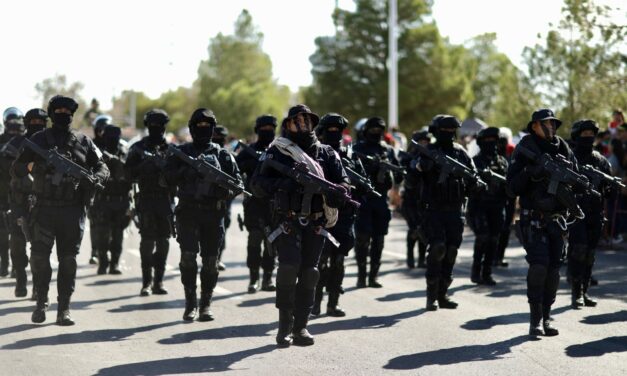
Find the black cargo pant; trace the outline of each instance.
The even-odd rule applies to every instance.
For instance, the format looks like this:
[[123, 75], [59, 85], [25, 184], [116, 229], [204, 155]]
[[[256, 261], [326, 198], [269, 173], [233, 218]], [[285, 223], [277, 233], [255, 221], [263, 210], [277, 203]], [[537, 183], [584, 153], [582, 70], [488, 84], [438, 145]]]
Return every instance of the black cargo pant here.
[[117, 265], [119, 261], [122, 251], [124, 229], [129, 225], [130, 219], [128, 214], [129, 206], [128, 197], [122, 196], [114, 196], [101, 199], [95, 203], [91, 210], [90, 220], [91, 236], [93, 243], [92, 248], [97, 250], [98, 256], [106, 258], [109, 251], [111, 255], [111, 263]]
[[166, 195], [162, 197], [140, 198], [137, 205], [139, 216], [140, 247], [141, 263], [144, 285], [151, 282], [153, 268], [155, 273], [155, 281], [160, 281], [163, 277], [169, 249], [169, 239], [171, 235], [172, 211], [169, 199]]
[[29, 221], [29, 219], [24, 208], [17, 205], [11, 205], [11, 212], [12, 212], [10, 228], [10, 243], [9, 241], [11, 259], [14, 269], [18, 275], [25, 276], [25, 270], [28, 264], [28, 257], [26, 247], [26, 240], [22, 228], [18, 222], [19, 221]]
[[585, 218], [574, 223], [569, 229], [568, 260], [568, 265], [571, 276], [571, 281], [573, 285], [578, 284], [582, 287], [585, 293], [590, 283], [590, 281], [595, 258], [596, 248], [602, 234], [603, 222], [603, 213], [585, 212]]
[[0, 261], [0, 269], [6, 270], [9, 265], [9, 227], [8, 229], [6, 218], [4, 214], [8, 209], [8, 207], [0, 207]]
[[473, 266], [477, 267], [481, 266], [483, 276], [491, 275], [492, 267], [494, 259], [498, 250], [499, 239], [505, 222], [505, 205], [496, 203], [479, 202], [475, 205], [475, 209], [468, 219], [469, 225], [476, 235], [475, 239], [473, 255]]
[[33, 212], [34, 218], [32, 227], [31, 266], [33, 277], [33, 284], [38, 293], [38, 298], [43, 301], [47, 298], [52, 271], [50, 263], [50, 257], [51, 251], [56, 241], [57, 258], [59, 262], [57, 280], [58, 297], [60, 306], [64, 303], [68, 304], [75, 287], [76, 268], [77, 268], [76, 260], [84, 232], [86, 211], [84, 206], [80, 205], [62, 206], [45, 206], [41, 205], [35, 207]]
[[181, 252], [180, 262], [181, 280], [186, 292], [195, 292], [198, 270], [197, 255], [200, 254], [202, 261], [202, 266], [200, 271], [201, 293], [211, 296], [217, 283], [218, 275], [218, 260], [225, 233], [224, 220], [226, 212], [223, 200], [221, 206], [212, 205], [211, 207], [184, 203], [180, 203], [176, 210], [177, 222], [177, 240], [180, 246]]
[[247, 267], [253, 272], [258, 272], [260, 267], [264, 270], [264, 274], [273, 272], [275, 265], [275, 256], [272, 251], [271, 246], [267, 241], [264, 232], [264, 228], [269, 222], [270, 210], [268, 206], [261, 203], [255, 198], [251, 198], [244, 202], [244, 223], [248, 232], [247, 255]]
[[355, 254], [359, 272], [360, 275], [365, 275], [367, 264], [368, 254], [370, 257], [370, 278], [373, 279], [377, 277], [381, 262], [381, 258], [384, 246], [384, 238], [388, 231], [389, 223], [391, 219], [391, 212], [388, 206], [386, 197], [374, 198], [369, 198], [360, 206], [355, 223], [356, 240], [355, 249]]

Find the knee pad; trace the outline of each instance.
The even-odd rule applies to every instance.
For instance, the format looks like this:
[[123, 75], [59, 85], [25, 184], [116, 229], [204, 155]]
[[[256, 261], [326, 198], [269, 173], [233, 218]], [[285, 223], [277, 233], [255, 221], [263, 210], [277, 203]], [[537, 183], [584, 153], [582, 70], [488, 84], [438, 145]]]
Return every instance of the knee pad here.
[[303, 287], [308, 290], [313, 290], [316, 286], [320, 277], [320, 273], [317, 268], [313, 267], [302, 270], [301, 280]]
[[588, 253], [588, 247], [584, 244], [573, 244], [571, 248], [570, 257], [574, 260], [580, 263], [584, 263], [586, 261], [586, 257]]
[[543, 265], [539, 264], [533, 264], [529, 266], [527, 278], [528, 284], [536, 286], [540, 286], [544, 285], [547, 277], [547, 267]]
[[559, 285], [559, 281], [560, 277], [559, 272], [559, 268], [553, 268], [548, 270], [547, 271], [546, 280], [545, 284], [549, 290], [557, 290]]
[[183, 252], [181, 253], [180, 264], [180, 268], [196, 268], [197, 266], [196, 255], [197, 257], [196, 253], [192, 252]]
[[49, 257], [50, 256], [37, 253], [33, 253], [32, 252], [30, 261], [31, 267], [31, 269], [36, 270], [42, 270], [42, 268], [46, 268], [49, 267]]
[[443, 260], [446, 254], [446, 245], [443, 243], [434, 243], [436, 244], [432, 244], [429, 248], [429, 254], [434, 260], [438, 262]]
[[276, 280], [277, 288], [289, 289], [295, 287], [298, 275], [298, 267], [294, 265], [284, 264], [280, 264], [277, 271]]
[[449, 264], [450, 263], [455, 263], [458, 252], [458, 248], [453, 246], [448, 246], [446, 250], [446, 258]]

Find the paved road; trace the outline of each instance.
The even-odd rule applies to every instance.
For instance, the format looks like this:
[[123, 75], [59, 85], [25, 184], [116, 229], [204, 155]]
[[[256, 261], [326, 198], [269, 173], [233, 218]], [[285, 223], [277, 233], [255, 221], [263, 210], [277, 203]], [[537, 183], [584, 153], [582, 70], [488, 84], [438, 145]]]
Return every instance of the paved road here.
[[[228, 248], [224, 258], [229, 269], [221, 274], [213, 309], [217, 320], [207, 323], [181, 321], [184, 299], [177, 269], [179, 250], [176, 242], [172, 242], [166, 284], [171, 293], [166, 296], [138, 297], [141, 282], [137, 232], [130, 233], [125, 241], [122, 276], [96, 276], [94, 267], [88, 265], [89, 236], [85, 237], [79, 263], [77, 286], [72, 307], [77, 326], [62, 328], [53, 324], [57, 304], [51, 306], [48, 322], [43, 325], [32, 325], [29, 318], [34, 304], [27, 300], [14, 300], [12, 279], [0, 279], [0, 375], [46, 374], [51, 375], [142, 375], [187, 374], [226, 371], [236, 374], [318, 374], [367, 375], [393, 373], [406, 374], [508, 375], [515, 374], [627, 375], [627, 251], [600, 251], [595, 274], [601, 284], [591, 292], [601, 301], [598, 307], [575, 311], [569, 309], [569, 295], [564, 279], [555, 306], [556, 325], [562, 331], [558, 337], [529, 341], [526, 335], [528, 318], [525, 290], [525, 265], [522, 249], [515, 244], [508, 252], [510, 268], [496, 270], [497, 287], [476, 287], [468, 281], [472, 239], [467, 233], [455, 270], [456, 278], [451, 289], [460, 306], [456, 311], [425, 312], [425, 284], [422, 270], [407, 270], [404, 265], [404, 222], [395, 219], [386, 242], [381, 280], [384, 288], [355, 290], [356, 268], [353, 260], [349, 262], [345, 284], [347, 292], [340, 301], [349, 314], [344, 318], [319, 317], [311, 321], [310, 330], [316, 337], [315, 347], [277, 349], [274, 343], [277, 316], [272, 293], [262, 292], [252, 295], [246, 293], [248, 274], [245, 265], [245, 235], [235, 226], [228, 231]], [[50, 293], [51, 301], [56, 295], [54, 281]], [[242, 207], [235, 205], [234, 216]]]

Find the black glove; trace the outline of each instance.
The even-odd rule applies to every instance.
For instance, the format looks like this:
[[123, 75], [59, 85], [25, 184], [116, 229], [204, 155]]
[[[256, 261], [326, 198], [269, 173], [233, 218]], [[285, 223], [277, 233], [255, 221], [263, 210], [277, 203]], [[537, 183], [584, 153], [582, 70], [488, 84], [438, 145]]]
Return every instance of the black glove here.
[[420, 158], [418, 165], [421, 171], [425, 172], [433, 169], [435, 163], [430, 159], [428, 158]]
[[277, 184], [277, 190], [279, 190], [290, 193], [295, 191], [299, 189], [300, 185], [294, 180], [290, 178], [281, 178]]
[[526, 165], [524, 169], [526, 174], [528, 174], [532, 179], [536, 180], [540, 180], [545, 177], [546, 174], [542, 166], [536, 165]]
[[[325, 200], [327, 205], [332, 208], [340, 208], [344, 205], [344, 200], [342, 199], [340, 194], [334, 195], [336, 194], [326, 194], [325, 196]], [[339, 186], [344, 190], [344, 194], [346, 194], [346, 190], [343, 186]]]

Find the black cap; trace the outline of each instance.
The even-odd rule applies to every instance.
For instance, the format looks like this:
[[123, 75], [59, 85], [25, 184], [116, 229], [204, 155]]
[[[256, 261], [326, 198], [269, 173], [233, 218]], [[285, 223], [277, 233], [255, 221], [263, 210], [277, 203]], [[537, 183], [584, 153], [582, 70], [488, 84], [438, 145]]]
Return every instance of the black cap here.
[[555, 117], [554, 112], [549, 109], [540, 109], [533, 112], [531, 119], [527, 125], [527, 130], [531, 132], [531, 126], [534, 122], [538, 121], [551, 120], [555, 120], [556, 124], [556, 129], [560, 127], [562, 123], [562, 121]]
[[478, 141], [489, 137], [493, 137], [497, 139], [498, 141], [500, 132], [499, 128], [495, 127], [489, 127], [483, 129], [478, 133], [477, 138]]
[[69, 109], [73, 115], [78, 108], [78, 103], [72, 98], [60, 95], [55, 95], [50, 99], [48, 104], [47, 113], [50, 114], [54, 113], [54, 109], [64, 108]]
[[121, 136], [121, 128], [111, 124], [109, 124], [104, 127], [103, 136], [105, 138], [120, 138]]
[[311, 117], [313, 125], [311, 126], [315, 127], [319, 122], [319, 116], [311, 111], [309, 107], [303, 104], [299, 104], [294, 106], [289, 109], [287, 117], [283, 120], [282, 125], [284, 126], [287, 120], [295, 117], [299, 114], [307, 114]]
[[440, 128], [452, 128], [456, 129], [461, 127], [460, 121], [455, 117], [451, 115], [436, 115], [432, 121], [431, 127], [436, 130]]
[[419, 130], [413, 132], [411, 137], [412, 139], [413, 140], [417, 142], [422, 140], [426, 140], [431, 141], [431, 139], [429, 135], [429, 132], [425, 130]]
[[571, 138], [576, 139], [583, 131], [588, 130], [593, 130], [596, 136], [599, 131], [599, 127], [595, 121], [588, 119], [577, 120], [572, 126], [571, 131]]
[[170, 120], [167, 112], [161, 109], [152, 109], [147, 112], [144, 116], [144, 125], [147, 126], [151, 123], [156, 123], [165, 126]]
[[269, 114], [265, 114], [258, 117], [257, 118], [255, 122], [255, 130], [256, 130], [261, 127], [267, 125], [271, 125], [276, 128], [278, 126], [277, 119], [277, 118], [272, 115]]
[[221, 125], [217, 125], [214, 130], [213, 135], [214, 138], [219, 137], [226, 138], [228, 135], [228, 130], [225, 126]]
[[341, 115], [336, 113], [328, 113], [323, 116], [320, 120], [318, 126], [324, 128], [331, 126], [336, 126], [343, 130], [347, 127], [349, 123], [347, 119]]
[[189, 120], [188, 125], [193, 126], [202, 121], [205, 121], [215, 126], [217, 125], [217, 121], [215, 115], [211, 110], [204, 108], [197, 108], [192, 114]]
[[40, 119], [46, 121], [47, 121], [48, 117], [48, 114], [43, 109], [39, 108], [33, 108], [26, 112], [24, 116], [24, 120], [25, 124], [29, 124], [31, 120], [36, 119]]
[[386, 124], [384, 120], [380, 117], [370, 117], [366, 122], [364, 126], [364, 130], [367, 130], [371, 128], [378, 127], [384, 129], [386, 128]]

